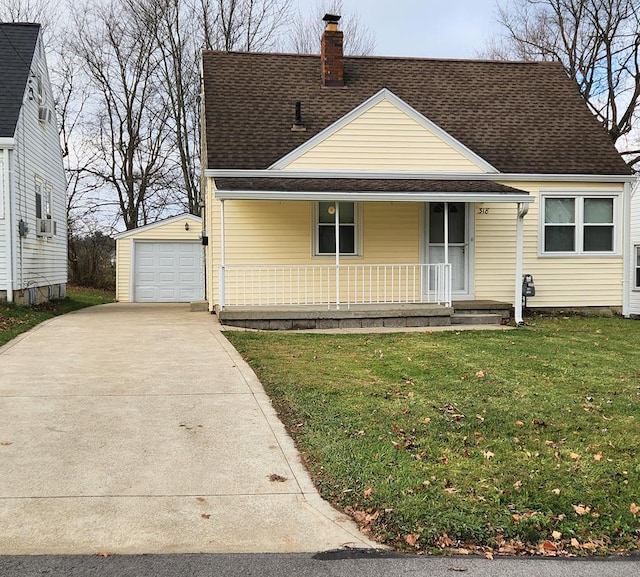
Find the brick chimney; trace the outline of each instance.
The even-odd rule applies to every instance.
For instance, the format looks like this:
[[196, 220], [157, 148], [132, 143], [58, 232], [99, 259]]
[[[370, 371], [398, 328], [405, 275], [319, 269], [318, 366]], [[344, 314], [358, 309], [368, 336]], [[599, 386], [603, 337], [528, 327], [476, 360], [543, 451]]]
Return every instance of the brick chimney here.
[[323, 86], [330, 87], [344, 87], [343, 31], [338, 30], [338, 22], [342, 16], [327, 14], [322, 19], [327, 24], [321, 40], [321, 54], [322, 82]]

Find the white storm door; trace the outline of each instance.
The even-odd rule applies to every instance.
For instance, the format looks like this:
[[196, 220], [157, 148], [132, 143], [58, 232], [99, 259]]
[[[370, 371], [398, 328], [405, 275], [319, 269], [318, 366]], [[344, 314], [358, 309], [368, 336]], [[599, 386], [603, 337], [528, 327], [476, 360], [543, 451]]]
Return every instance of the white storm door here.
[[[473, 213], [471, 203], [448, 202], [448, 259], [452, 269], [452, 295], [458, 298], [470, 298], [470, 258], [471, 254], [469, 238], [470, 224]], [[426, 262], [430, 264], [445, 263], [445, 202], [433, 202], [427, 204], [426, 231]]]

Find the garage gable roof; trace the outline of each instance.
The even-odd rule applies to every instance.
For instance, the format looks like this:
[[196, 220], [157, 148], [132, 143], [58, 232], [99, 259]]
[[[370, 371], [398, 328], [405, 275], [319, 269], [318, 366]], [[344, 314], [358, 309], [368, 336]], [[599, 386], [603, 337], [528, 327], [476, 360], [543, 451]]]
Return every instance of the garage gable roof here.
[[202, 218], [198, 216], [187, 213], [182, 214], [171, 217], [133, 229], [122, 232], [114, 235], [114, 239], [120, 239], [135, 235], [141, 232], [151, 230], [181, 220], [188, 220], [201, 225]]

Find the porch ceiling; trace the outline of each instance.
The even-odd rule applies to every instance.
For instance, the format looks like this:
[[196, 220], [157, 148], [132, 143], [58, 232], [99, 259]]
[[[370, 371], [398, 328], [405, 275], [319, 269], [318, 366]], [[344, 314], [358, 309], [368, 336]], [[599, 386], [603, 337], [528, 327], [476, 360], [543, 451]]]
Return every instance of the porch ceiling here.
[[454, 180], [396, 179], [324, 178], [262, 178], [236, 177], [236, 178], [215, 178], [216, 189], [215, 196], [222, 200], [240, 199], [253, 200], [293, 200], [396, 201], [415, 202], [438, 201], [531, 203], [535, 200], [526, 191], [489, 181]]

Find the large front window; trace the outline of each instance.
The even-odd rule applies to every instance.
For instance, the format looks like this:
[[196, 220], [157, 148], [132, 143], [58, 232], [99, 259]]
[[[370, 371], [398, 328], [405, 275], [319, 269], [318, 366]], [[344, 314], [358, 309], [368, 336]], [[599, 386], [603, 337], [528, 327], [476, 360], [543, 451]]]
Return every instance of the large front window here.
[[543, 200], [543, 219], [542, 252], [547, 254], [560, 253], [582, 254], [601, 253], [615, 253], [615, 197], [559, 196], [545, 196]]
[[329, 255], [335, 255], [336, 249], [336, 215], [339, 215], [340, 255], [358, 255], [358, 229], [357, 206], [354, 202], [318, 202], [316, 208], [316, 239], [315, 254], [320, 256]]
[[635, 283], [634, 288], [640, 290], [640, 245], [635, 245]]

